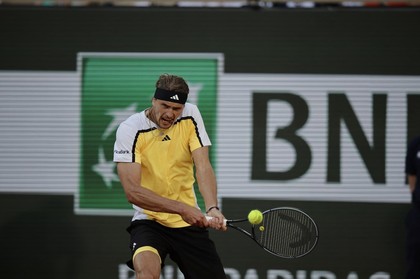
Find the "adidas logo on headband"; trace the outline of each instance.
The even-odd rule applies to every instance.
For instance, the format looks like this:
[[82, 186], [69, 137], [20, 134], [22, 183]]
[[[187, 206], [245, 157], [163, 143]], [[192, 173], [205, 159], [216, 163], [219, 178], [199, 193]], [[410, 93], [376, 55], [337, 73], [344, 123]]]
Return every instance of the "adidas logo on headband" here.
[[177, 94], [175, 95], [170, 97], [170, 99], [175, 100], [179, 100], [179, 98]]
[[188, 94], [180, 92], [176, 92], [163, 89], [157, 88], [154, 95], [154, 98], [167, 101], [183, 104], [187, 101]]

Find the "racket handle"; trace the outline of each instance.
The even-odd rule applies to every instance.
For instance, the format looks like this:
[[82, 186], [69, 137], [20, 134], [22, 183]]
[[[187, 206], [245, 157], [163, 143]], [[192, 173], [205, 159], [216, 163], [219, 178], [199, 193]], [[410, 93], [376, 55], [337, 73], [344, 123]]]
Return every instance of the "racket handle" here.
[[[214, 218], [210, 216], [205, 216], [208, 221], [212, 220]], [[227, 223], [227, 221], [225, 218], [223, 223], [225, 227]]]

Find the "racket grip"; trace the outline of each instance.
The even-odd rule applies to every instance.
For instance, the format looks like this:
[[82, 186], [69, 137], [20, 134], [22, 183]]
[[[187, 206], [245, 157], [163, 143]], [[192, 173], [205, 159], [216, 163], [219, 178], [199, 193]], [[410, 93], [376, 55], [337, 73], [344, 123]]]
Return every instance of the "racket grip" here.
[[[205, 216], [208, 221], [212, 220], [214, 218], [210, 216]], [[223, 223], [225, 227], [227, 223], [227, 219], [226, 220], [225, 218]]]

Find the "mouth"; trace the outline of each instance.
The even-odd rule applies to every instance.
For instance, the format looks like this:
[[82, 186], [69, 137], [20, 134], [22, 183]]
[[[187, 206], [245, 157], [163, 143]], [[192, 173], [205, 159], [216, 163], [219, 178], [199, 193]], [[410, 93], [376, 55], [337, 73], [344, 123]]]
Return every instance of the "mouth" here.
[[161, 126], [166, 127], [171, 126], [173, 122], [173, 121], [172, 119], [168, 119], [162, 118], [161, 121]]

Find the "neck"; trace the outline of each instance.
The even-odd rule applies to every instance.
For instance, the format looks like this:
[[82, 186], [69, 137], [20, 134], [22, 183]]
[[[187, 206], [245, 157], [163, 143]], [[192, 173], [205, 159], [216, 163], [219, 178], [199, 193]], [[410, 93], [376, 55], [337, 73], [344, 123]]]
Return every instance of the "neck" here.
[[145, 113], [147, 118], [153, 122], [157, 125], [156, 120], [154, 114], [152, 110], [152, 108], [147, 108], [149, 109], [146, 109]]
[[147, 109], [146, 109], [145, 113], [147, 118], [156, 125], [158, 130], [161, 131], [163, 130], [159, 125], [152, 107]]

